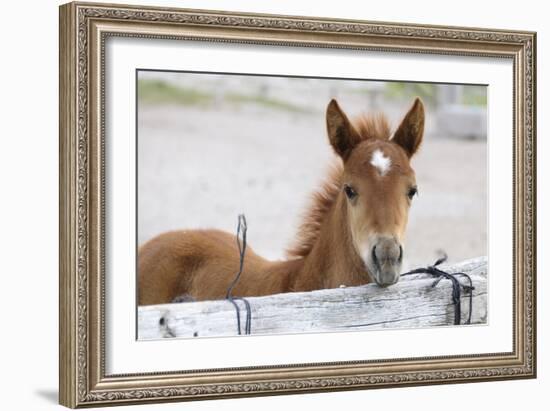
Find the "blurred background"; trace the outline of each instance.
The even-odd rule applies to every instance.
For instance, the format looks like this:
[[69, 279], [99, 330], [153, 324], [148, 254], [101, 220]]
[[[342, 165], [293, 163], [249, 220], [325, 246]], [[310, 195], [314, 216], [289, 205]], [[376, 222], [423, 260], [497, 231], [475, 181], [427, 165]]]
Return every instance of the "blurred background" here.
[[293, 240], [312, 193], [319, 187], [334, 159], [325, 130], [325, 109], [331, 98], [336, 98], [350, 118], [363, 112], [384, 112], [395, 129], [417, 95], [426, 104], [426, 125], [423, 145], [412, 161], [420, 193], [412, 203], [405, 247], [405, 269], [432, 264], [443, 249], [451, 262], [487, 254], [487, 95], [485, 86], [343, 80], [138, 71], [138, 239], [139, 245], [164, 231], [186, 228], [217, 228], [235, 233], [238, 213], [245, 213], [248, 224], [248, 244], [259, 254], [269, 259], [282, 259]]

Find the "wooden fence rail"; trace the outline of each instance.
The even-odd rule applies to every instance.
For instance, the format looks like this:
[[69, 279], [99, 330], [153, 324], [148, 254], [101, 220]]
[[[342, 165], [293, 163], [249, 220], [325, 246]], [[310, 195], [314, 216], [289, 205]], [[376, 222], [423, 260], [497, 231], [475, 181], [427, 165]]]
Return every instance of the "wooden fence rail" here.
[[[363, 286], [281, 294], [248, 298], [251, 308], [251, 334], [295, 333], [329, 331], [370, 330], [386, 328], [423, 327], [453, 325], [454, 311], [451, 295], [452, 286], [450, 281], [443, 279], [436, 287], [432, 287], [434, 279], [425, 273], [401, 278], [397, 284], [384, 289], [372, 284]], [[172, 337], [237, 336], [237, 316], [235, 307], [228, 300], [210, 301], [144, 306], [138, 308], [138, 339], [154, 339]], [[480, 257], [456, 264], [440, 266], [447, 272], [464, 272], [470, 275], [475, 288], [473, 295], [472, 324], [486, 324], [487, 314], [487, 257]], [[466, 320], [469, 313], [469, 297], [463, 293], [461, 301], [462, 323]], [[240, 308], [241, 329], [244, 330], [246, 312], [243, 301], [237, 301]]]

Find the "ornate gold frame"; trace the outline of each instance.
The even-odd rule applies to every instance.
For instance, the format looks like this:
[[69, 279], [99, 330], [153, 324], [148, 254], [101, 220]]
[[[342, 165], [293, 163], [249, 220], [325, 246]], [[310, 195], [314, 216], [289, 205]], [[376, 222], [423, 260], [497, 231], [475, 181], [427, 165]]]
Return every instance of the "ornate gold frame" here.
[[[536, 242], [536, 159], [535, 96], [536, 33], [525, 32], [282, 16], [83, 3], [70, 3], [60, 7], [60, 403], [69, 407], [94, 406], [156, 401], [181, 400], [416, 385], [535, 377], [536, 373]], [[248, 43], [268, 45], [322, 47], [511, 58], [514, 65], [514, 322], [514, 348], [512, 352], [475, 355], [281, 366], [132, 375], [105, 375], [103, 298], [104, 292], [104, 187], [103, 72], [105, 39], [110, 36], [121, 36]]]

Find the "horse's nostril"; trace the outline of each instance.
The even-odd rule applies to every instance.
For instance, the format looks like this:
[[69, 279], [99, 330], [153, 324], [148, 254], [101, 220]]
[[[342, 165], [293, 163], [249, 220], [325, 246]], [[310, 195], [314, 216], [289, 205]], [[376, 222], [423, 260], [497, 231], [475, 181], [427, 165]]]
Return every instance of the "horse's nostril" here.
[[376, 255], [376, 245], [374, 245], [372, 249], [372, 258], [375, 265], [375, 266], [379, 267], [379, 264], [378, 259]]
[[401, 262], [403, 257], [403, 249], [401, 245], [399, 245], [399, 249], [400, 253], [399, 256], [398, 261]]

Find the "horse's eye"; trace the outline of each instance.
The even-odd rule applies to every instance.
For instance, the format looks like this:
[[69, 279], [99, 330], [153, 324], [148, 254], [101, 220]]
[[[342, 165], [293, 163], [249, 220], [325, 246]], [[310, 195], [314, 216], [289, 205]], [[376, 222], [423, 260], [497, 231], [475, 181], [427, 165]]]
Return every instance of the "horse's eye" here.
[[408, 196], [411, 201], [413, 197], [418, 194], [418, 190], [417, 187], [411, 187], [407, 195]]
[[344, 191], [348, 199], [352, 200], [357, 197], [358, 194], [357, 193], [352, 187], [348, 185], [344, 185]]

